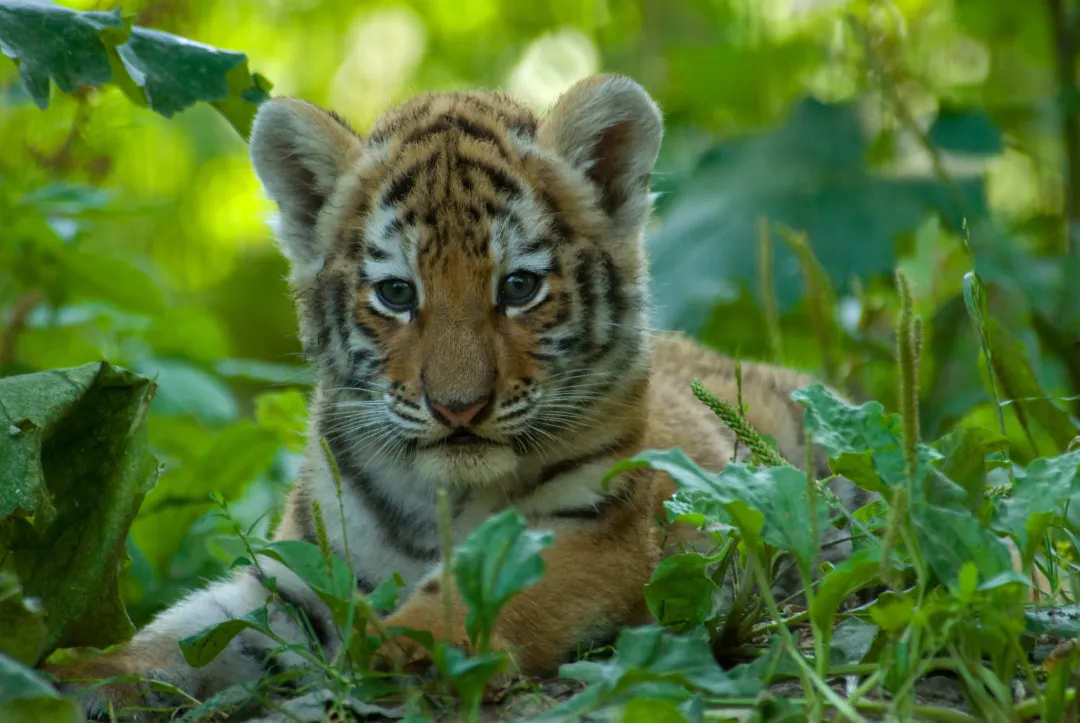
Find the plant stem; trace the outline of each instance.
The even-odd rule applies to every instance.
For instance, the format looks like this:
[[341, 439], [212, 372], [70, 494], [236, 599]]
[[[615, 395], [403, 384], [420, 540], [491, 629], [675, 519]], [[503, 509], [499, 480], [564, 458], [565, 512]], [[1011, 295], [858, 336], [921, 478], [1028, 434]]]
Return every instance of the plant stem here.
[[772, 240], [768, 220], [763, 216], [759, 221], [759, 280], [761, 297], [771, 357], [773, 361], [778, 362], [782, 361], [783, 356], [781, 327], [773, 275], [773, 257]]
[[1080, 26], [1076, 18], [1070, 17], [1064, 0], [1047, 0], [1051, 30], [1055, 42], [1062, 138], [1065, 150], [1065, 205], [1064, 212], [1066, 227], [1064, 254], [1080, 252], [1080, 106], [1080, 95], [1075, 80], [1075, 72]]
[[452, 557], [453, 553], [453, 541], [451, 517], [446, 489], [441, 487], [438, 493], [438, 512], [442, 553], [442, 581], [444, 628], [445, 641], [452, 641], [453, 623]]

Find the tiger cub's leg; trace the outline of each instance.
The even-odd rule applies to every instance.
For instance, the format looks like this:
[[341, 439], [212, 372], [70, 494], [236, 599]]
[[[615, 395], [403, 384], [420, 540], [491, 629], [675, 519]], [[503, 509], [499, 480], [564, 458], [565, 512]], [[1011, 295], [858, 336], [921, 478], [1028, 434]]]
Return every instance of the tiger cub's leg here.
[[[306, 664], [297, 652], [275, 652], [281, 644], [260, 632], [248, 629], [239, 634], [209, 664], [196, 669], [185, 661], [178, 642], [224, 620], [239, 618], [266, 604], [270, 631], [289, 644], [317, 644], [329, 658], [335, 649], [335, 630], [326, 607], [298, 578], [274, 560], [260, 560], [260, 574], [251, 569], [204, 587], [161, 613], [122, 648], [83, 663], [69, 666], [45, 666], [45, 671], [58, 678], [62, 692], [76, 694], [95, 680], [119, 676], [137, 676], [174, 686], [187, 695], [201, 701], [234, 684], [252, 681]], [[185, 702], [144, 682], [112, 684], [97, 688], [82, 697], [87, 716], [108, 719], [110, 708], [125, 720], [144, 720], [149, 714], [134, 711], [120, 712], [127, 707], [172, 707]], [[278, 594], [274, 599], [260, 578], [264, 575], [276, 578]]]

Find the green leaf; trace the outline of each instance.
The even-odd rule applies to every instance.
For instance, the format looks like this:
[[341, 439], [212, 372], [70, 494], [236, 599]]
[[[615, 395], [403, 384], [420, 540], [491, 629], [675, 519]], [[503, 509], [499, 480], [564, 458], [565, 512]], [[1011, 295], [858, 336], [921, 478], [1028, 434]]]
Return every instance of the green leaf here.
[[915, 611], [915, 603], [910, 597], [890, 592], [884, 592], [870, 609], [870, 614], [873, 622], [887, 632], [897, 631], [908, 625]]
[[937, 577], [955, 592], [961, 569], [968, 563], [974, 563], [984, 580], [1012, 570], [1009, 551], [1002, 542], [967, 510], [944, 509], [920, 501], [911, 505], [910, 515], [922, 554]]
[[1012, 535], [1020, 548], [1025, 565], [1030, 564], [1041, 542], [1041, 538], [1054, 517], [1062, 511], [1065, 503], [1070, 497], [1080, 491], [1080, 449], [1070, 453], [1047, 459], [1037, 459], [1029, 464], [1025, 475], [1016, 482], [1009, 497], [996, 499], [992, 525], [997, 529]]
[[584, 661], [563, 665], [560, 669], [560, 676], [587, 681], [607, 693], [624, 693], [629, 700], [643, 685], [659, 683], [669, 684], [685, 691], [687, 695], [697, 692], [713, 696], [738, 696], [755, 695], [760, 689], [761, 682], [747, 679], [735, 681], [716, 663], [707, 635], [702, 628], [688, 634], [675, 634], [655, 625], [621, 631], [615, 647], [615, 656], [610, 660], [602, 662]]
[[387, 611], [392, 609], [396, 606], [398, 597], [400, 590], [406, 586], [404, 579], [398, 574], [394, 573], [391, 577], [385, 581], [372, 591], [367, 597], [368, 602], [375, 611]]
[[[726, 514], [721, 503], [708, 495], [692, 492], [686, 489], [679, 489], [668, 499], [664, 501], [664, 507], [668, 514], [668, 523], [682, 522], [700, 528], [708, 527], [713, 529], [717, 524], [717, 520], [726, 518]], [[725, 524], [720, 527], [730, 527]]]
[[[1080, 422], [1044, 390], [1036, 375], [1024, 344], [1012, 336], [1002, 323], [993, 317], [989, 317], [986, 326], [993, 370], [1000, 386], [1003, 404], [1012, 403], [1020, 415], [1029, 415], [1051, 436], [1060, 451], [1066, 449], [1074, 437], [1080, 435]], [[1024, 424], [1027, 417], [1021, 416], [1021, 420]]]
[[275, 434], [246, 420], [219, 431], [206, 446], [192, 450], [186, 464], [176, 469], [167, 470], [153, 491], [148, 496], [142, 511], [131, 530], [136, 543], [158, 571], [166, 570], [192, 524], [212, 506], [210, 495], [215, 492], [227, 500], [235, 499], [247, 485], [271, 465], [279, 448]]
[[0, 52], [18, 61], [20, 73], [27, 88], [37, 105], [44, 110], [48, 106], [50, 78], [64, 93], [72, 93], [83, 87], [103, 85], [111, 80], [112, 74], [105, 46], [123, 40], [128, 33], [118, 9], [110, 12], [78, 12], [47, 2], [28, 2], [24, 0], [5, 0], [0, 6]]
[[217, 657], [237, 635], [246, 629], [253, 629], [268, 634], [269, 630], [267, 607], [263, 606], [250, 612], [242, 618], [227, 620], [208, 627], [195, 634], [182, 639], [179, 642], [183, 657], [188, 664], [196, 668], [205, 666]]
[[990, 156], [996, 155], [1005, 150], [1001, 132], [991, 117], [984, 110], [956, 109], [941, 107], [927, 134], [932, 143], [941, 150], [973, 155]]
[[971, 510], [975, 510], [983, 503], [986, 484], [987, 464], [986, 459], [989, 455], [1006, 451], [1010, 442], [998, 432], [989, 429], [977, 427], [963, 427], [953, 431], [935, 442], [932, 446], [943, 456], [936, 463], [936, 467], [946, 477], [963, 488], [967, 494], [966, 507]]
[[634, 698], [626, 705], [621, 719], [623, 723], [685, 723], [689, 720], [680, 710], [676, 704], [668, 701], [643, 698]]
[[41, 109], [48, 106], [50, 78], [68, 94], [84, 87], [114, 83], [136, 104], [147, 107], [168, 118], [198, 102], [210, 102], [246, 140], [258, 105], [267, 99], [272, 84], [259, 74], [250, 72], [246, 56], [156, 30], [131, 26], [119, 12], [78, 12], [47, 2], [6, 1], [0, 7], [0, 50], [18, 62], [24, 85]]
[[822, 500], [815, 507], [815, 518], [812, 524], [807, 496], [806, 475], [790, 466], [754, 469], [740, 463], [730, 463], [717, 474], [700, 469], [680, 448], [660, 451], [646, 450], [633, 457], [634, 463], [645, 462], [654, 468], [668, 473], [682, 489], [708, 497], [721, 505], [732, 523], [739, 527], [745, 536], [760, 536], [767, 544], [792, 553], [806, 570], [817, 553], [818, 543], [811, 533], [812, 528], [822, 533], [828, 524], [827, 507]]
[[0, 652], [0, 709], [4, 723], [80, 723], [85, 720], [77, 700], [61, 698], [55, 689], [34, 671]]
[[836, 614], [840, 606], [850, 595], [875, 581], [881, 573], [881, 547], [871, 547], [855, 551], [852, 555], [832, 569], [820, 582], [814, 597], [810, 615], [817, 629], [826, 633], [832, 630]]
[[830, 654], [830, 662], [856, 664], [862, 661], [870, 649], [878, 632], [878, 627], [855, 617], [849, 617], [833, 630], [830, 639]]
[[[987, 214], [983, 180], [978, 173], [954, 174], [948, 186], [927, 173], [901, 177], [871, 168], [868, 162], [870, 139], [856, 103], [825, 104], [810, 98], [792, 106], [786, 124], [770, 131], [719, 142], [701, 156], [696, 168], [674, 187], [663, 189], [668, 197], [660, 210], [660, 221], [649, 235], [650, 270], [655, 287], [665, 293], [654, 320], [657, 327], [698, 331], [718, 299], [731, 299], [740, 289], [758, 286], [758, 224], [761, 218], [806, 233], [839, 296], [850, 291], [852, 278], [868, 284], [876, 278], [891, 275], [897, 260], [896, 237], [918, 226], [929, 213], [941, 212], [949, 226], [959, 229], [963, 215], [971, 225]], [[782, 312], [806, 295], [791, 249], [776, 246], [773, 283]], [[956, 191], [963, 199], [964, 208], [957, 208]], [[739, 49], [745, 62], [746, 46]], [[762, 76], [749, 74], [757, 82]]]
[[488, 681], [494, 676], [506, 669], [509, 661], [505, 651], [488, 652], [479, 655], [471, 656], [455, 647], [440, 643], [434, 646], [433, 659], [439, 671], [451, 681], [464, 700], [463, 708], [468, 710], [472, 707], [478, 708]]
[[899, 415], [885, 414], [883, 406], [877, 402], [869, 402], [857, 407], [849, 405], [819, 383], [793, 392], [790, 398], [807, 408], [806, 426], [815, 443], [826, 450], [834, 471], [847, 477], [861, 487], [874, 492], [887, 493], [887, 488], [903, 483], [907, 478], [906, 466], [902, 438], [902, 422]]
[[282, 563], [295, 574], [327, 604], [338, 619], [345, 612], [356, 586], [356, 580], [349, 566], [335, 555], [330, 556], [329, 564], [317, 545], [302, 540], [278, 540], [256, 549], [256, 553], [270, 557]]
[[26, 596], [38, 597], [46, 611], [47, 633], [38, 654], [43, 655], [55, 648], [81, 645], [103, 647], [127, 639], [133, 631], [118, 594], [117, 575], [125, 558], [125, 537], [146, 492], [156, 480], [157, 463], [149, 451], [144, 417], [154, 389], [151, 381], [100, 361], [75, 368], [0, 379], [0, 460], [0, 521], [0, 543], [4, 569], [17, 575]]
[[709, 559], [697, 553], [687, 553], [672, 556], [661, 562], [654, 572], [649, 583], [645, 587], [645, 596], [649, 610], [660, 624], [677, 629], [684, 629], [702, 624], [711, 615], [716, 585], [708, 574]]
[[314, 383], [309, 370], [303, 367], [262, 361], [257, 359], [227, 358], [218, 360], [215, 366], [215, 370], [219, 376], [231, 379], [245, 379], [279, 385], [290, 385], [309, 386]]
[[528, 530], [524, 521], [515, 510], [509, 509], [490, 518], [477, 528], [455, 552], [453, 564], [455, 576], [461, 596], [469, 609], [466, 621], [466, 629], [474, 646], [479, 645], [480, 652], [486, 652], [485, 645], [490, 636], [499, 613], [512, 596], [539, 581], [544, 573], [544, 564], [539, 552], [553, 543], [552, 533]]
[[9, 572], [0, 570], [0, 653], [13, 658], [26, 665], [36, 664], [47, 633], [44, 617], [44, 610], [36, 599], [24, 597], [22, 588], [15, 576]]
[[1080, 638], [1080, 606], [1074, 605], [1067, 605], [1062, 607], [1032, 608], [1026, 609], [1024, 613], [1026, 631], [1035, 636], [1047, 635], [1066, 638]]

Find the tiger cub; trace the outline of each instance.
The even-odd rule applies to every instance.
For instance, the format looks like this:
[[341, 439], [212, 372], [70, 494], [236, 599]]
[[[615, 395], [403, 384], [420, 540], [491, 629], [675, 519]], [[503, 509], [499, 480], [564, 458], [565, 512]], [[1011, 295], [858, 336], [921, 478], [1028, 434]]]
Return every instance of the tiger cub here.
[[[576, 83], [543, 118], [498, 92], [432, 93], [415, 98], [383, 115], [364, 138], [338, 116], [296, 99], [274, 99], [260, 107], [249, 149], [255, 172], [280, 211], [276, 234], [290, 265], [302, 342], [317, 379], [305, 465], [293, 488], [276, 538], [316, 540], [312, 509], [318, 502], [333, 550], [350, 564], [365, 592], [397, 572], [408, 582], [400, 605], [383, 623], [444, 633], [436, 491], [448, 490], [456, 543], [495, 512], [513, 506], [534, 528], [554, 531], [543, 579], [511, 600], [498, 622], [492, 647], [507, 650], [522, 675], [549, 674], [572, 652], [609, 637], [620, 628], [649, 620], [642, 590], [662, 555], [661, 504], [675, 489], [669, 477], [648, 469], [634, 469], [603, 485], [606, 470], [645, 448], [680, 447], [705, 468], [717, 470], [734, 456], [734, 436], [689, 391], [692, 377], [729, 400], [735, 397], [733, 365], [680, 335], [651, 332], [643, 231], [651, 209], [649, 182], [663, 134], [660, 110], [639, 84], [610, 74]], [[77, 669], [56, 669], [65, 678], [137, 674], [173, 684], [197, 698], [305, 661], [253, 630], [239, 634], [211, 664], [196, 670], [185, 663], [176, 641], [228, 618], [243, 616], [269, 598], [264, 582], [250, 570], [210, 584], [165, 611], [123, 648]], [[801, 412], [788, 395], [811, 380], [780, 368], [748, 364], [743, 369], [743, 396], [751, 423], [776, 439], [782, 455], [795, 462], [803, 461]], [[280, 598], [307, 613], [310, 631], [272, 604], [270, 625], [282, 639], [299, 642], [312, 633], [329, 656], [339, 642], [329, 610], [298, 578], [270, 559], [260, 567], [276, 579]], [[89, 711], [154, 698], [144, 688], [118, 684], [92, 693]], [[423, 659], [425, 651], [406, 640], [383, 648], [395, 664]], [[451, 643], [466, 645], [465, 608], [454, 590]], [[345, 513], [341, 518], [331, 471], [319, 441], [324, 437], [340, 471]]]

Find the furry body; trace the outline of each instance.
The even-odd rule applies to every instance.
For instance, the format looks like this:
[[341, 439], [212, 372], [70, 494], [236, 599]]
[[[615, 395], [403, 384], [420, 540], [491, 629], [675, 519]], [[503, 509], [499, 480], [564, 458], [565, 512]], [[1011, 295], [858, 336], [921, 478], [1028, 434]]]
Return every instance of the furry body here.
[[[535, 527], [555, 532], [542, 581], [513, 598], [500, 619], [493, 645], [509, 650], [523, 674], [551, 674], [573, 652], [648, 618], [642, 590], [664, 552], [657, 514], [675, 486], [665, 474], [638, 468], [602, 484], [607, 469], [643, 449], [681, 447], [702, 466], [716, 471], [733, 458], [735, 437], [689, 390], [695, 376], [721, 397], [735, 399], [734, 365], [681, 336], [650, 332], [643, 231], [652, 204], [647, 183], [662, 139], [660, 111], [640, 87], [623, 77], [601, 76], [581, 81], [542, 119], [499, 93], [426, 94], [390, 112], [362, 139], [336, 116], [291, 98], [271, 101], [260, 109], [251, 140], [254, 169], [281, 211], [278, 238], [289, 259], [302, 340], [317, 377], [305, 467], [290, 496], [277, 538], [316, 540], [312, 503], [318, 502], [334, 552], [347, 560], [367, 591], [397, 571], [408, 583], [400, 606], [383, 623], [443, 632], [436, 491], [448, 489], [456, 543], [494, 512], [513, 506]], [[250, 570], [211, 584], [164, 612], [124, 648], [64, 677], [140, 674], [163, 680], [201, 698], [234, 684], [304, 663], [296, 653], [274, 653], [277, 644], [252, 631], [243, 632], [212, 664], [198, 670], [185, 665], [176, 640], [264, 604], [269, 593]], [[801, 412], [788, 395], [811, 380], [788, 370], [746, 363], [742, 393], [751, 423], [777, 440], [781, 454], [799, 465], [803, 460]], [[305, 612], [318, 644], [332, 656], [337, 639], [328, 609], [296, 577], [273, 561], [264, 561], [284, 600]], [[274, 630], [286, 640], [303, 641], [306, 632], [276, 604], [270, 617]], [[339, 515], [334, 482], [318, 440], [326, 438], [343, 481], [344, 519]], [[115, 685], [97, 692], [92, 708], [146, 693]], [[463, 605], [454, 593], [452, 642], [466, 644]], [[388, 656], [420, 656], [421, 650], [396, 648]]]

